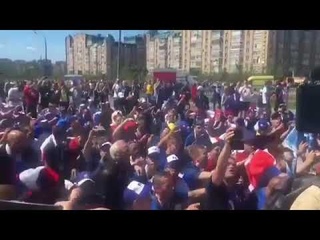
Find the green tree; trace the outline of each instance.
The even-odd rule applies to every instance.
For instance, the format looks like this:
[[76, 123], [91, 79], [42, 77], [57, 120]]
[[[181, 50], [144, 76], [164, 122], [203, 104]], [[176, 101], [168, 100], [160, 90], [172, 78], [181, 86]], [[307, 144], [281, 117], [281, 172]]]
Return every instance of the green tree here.
[[201, 70], [197, 68], [191, 68], [189, 72], [191, 74], [189, 75], [200, 76], [201, 74]]

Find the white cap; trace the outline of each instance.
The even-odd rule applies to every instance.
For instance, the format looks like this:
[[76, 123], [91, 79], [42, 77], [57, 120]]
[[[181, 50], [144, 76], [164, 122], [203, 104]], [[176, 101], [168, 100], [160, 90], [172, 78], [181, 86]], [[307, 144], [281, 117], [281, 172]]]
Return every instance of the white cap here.
[[70, 181], [68, 180], [64, 180], [64, 185], [66, 190], [69, 191], [73, 188], [74, 184]]
[[201, 91], [199, 90], [203, 90], [203, 87], [202, 86], [198, 86], [197, 89], [197, 90]]
[[147, 151], [148, 155], [155, 153], [160, 153], [160, 151], [159, 147], [155, 146], [153, 146], [149, 148], [148, 149]]
[[19, 179], [28, 189], [33, 190], [37, 190], [38, 188], [37, 184], [37, 180], [42, 169], [45, 167], [41, 166], [36, 168], [31, 168], [26, 170], [19, 174]]
[[101, 144], [101, 147], [107, 146], [107, 145], [111, 146], [112, 144], [109, 142], [105, 142]]
[[169, 155], [167, 158], [167, 163], [170, 163], [174, 161], [178, 161], [179, 159], [176, 155], [172, 154], [173, 155]]
[[127, 189], [128, 189], [135, 192], [138, 195], [140, 195], [143, 190], [145, 185], [142, 183], [136, 181], [132, 181], [127, 187]]

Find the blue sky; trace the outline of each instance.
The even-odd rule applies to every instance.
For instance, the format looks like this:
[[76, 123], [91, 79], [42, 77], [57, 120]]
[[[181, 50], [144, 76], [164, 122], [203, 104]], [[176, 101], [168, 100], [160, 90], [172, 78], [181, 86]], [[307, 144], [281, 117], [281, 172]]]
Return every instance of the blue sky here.
[[[30, 60], [39, 59], [41, 55], [44, 59], [44, 41], [41, 35], [42, 34], [47, 37], [48, 53], [48, 59], [55, 61], [65, 60], [65, 37], [70, 34], [72, 35], [81, 32], [91, 34], [103, 34], [101, 35], [112, 34], [117, 40], [118, 36], [118, 30], [50, 30], [39, 30], [37, 35], [31, 30], [0, 30], [0, 58], [9, 58], [13, 60]], [[145, 32], [145, 30], [122, 30], [122, 36], [130, 36], [141, 33]]]

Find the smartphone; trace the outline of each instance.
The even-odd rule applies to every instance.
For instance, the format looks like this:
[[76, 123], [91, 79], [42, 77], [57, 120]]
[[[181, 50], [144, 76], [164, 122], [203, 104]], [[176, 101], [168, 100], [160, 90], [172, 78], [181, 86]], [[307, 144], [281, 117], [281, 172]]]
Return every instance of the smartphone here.
[[243, 132], [239, 129], [235, 129], [234, 132], [234, 137], [232, 138], [230, 143], [232, 150], [244, 150], [244, 144], [242, 140], [243, 138]]

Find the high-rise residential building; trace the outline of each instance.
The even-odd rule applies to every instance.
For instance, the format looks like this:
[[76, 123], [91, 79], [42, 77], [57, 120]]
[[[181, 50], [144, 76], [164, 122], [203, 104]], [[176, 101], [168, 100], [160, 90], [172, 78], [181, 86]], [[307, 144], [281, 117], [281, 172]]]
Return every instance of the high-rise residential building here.
[[310, 31], [306, 30], [180, 30], [182, 31], [167, 32], [147, 34], [146, 38], [147, 58], [147, 67], [149, 71], [155, 68], [173, 68], [187, 72], [191, 72], [195, 70], [205, 73], [216, 73], [225, 71], [230, 72], [245, 72], [254, 74], [267, 73], [275, 73], [280, 72], [286, 74], [291, 71], [297, 74], [303, 74], [310, 71], [313, 66], [320, 64], [320, 30], [314, 30]]
[[146, 68], [146, 39], [144, 35], [138, 35], [134, 36], [124, 37], [124, 44], [132, 44], [133, 47], [137, 49], [135, 50], [136, 63], [137, 67], [142, 68]]
[[320, 30], [278, 30], [276, 31], [270, 31], [270, 35], [269, 39], [270, 43], [270, 57], [268, 62], [270, 70], [271, 71], [278, 74], [288, 74], [292, 73], [296, 75], [306, 75], [316, 66], [320, 65]]
[[209, 42], [210, 46], [210, 66], [209, 64], [210, 69], [206, 68], [206, 72], [216, 73], [219, 72], [223, 71], [222, 67], [224, 55], [224, 37], [225, 31], [223, 30], [209, 30], [210, 34], [209, 33], [211, 41]]
[[[118, 53], [118, 44], [111, 35], [104, 37], [99, 35], [78, 34], [74, 36], [67, 36], [66, 41], [66, 49], [67, 71], [70, 74], [104, 75], [110, 79], [116, 78], [116, 73]], [[125, 42], [121, 42], [120, 61], [121, 67], [138, 67], [145, 68], [145, 60], [146, 56], [145, 49], [145, 42], [143, 36], [137, 36], [133, 37], [135, 43], [127, 43], [130, 39], [125, 37]]]
[[110, 77], [110, 75], [107, 71], [111, 64], [111, 57], [112, 51], [111, 51], [114, 40], [111, 35], [104, 37], [100, 35], [95, 36], [86, 34], [78, 34], [74, 36], [67, 36], [66, 41], [66, 51], [67, 71], [68, 73], [79, 74], [97, 75], [104, 74]]
[[201, 72], [202, 66], [202, 56], [203, 48], [202, 50], [203, 42], [202, 43], [203, 35], [203, 31], [201, 30], [183, 30], [182, 33], [182, 70], [186, 71], [195, 70], [200, 70]]
[[163, 32], [159, 33], [155, 32], [156, 33], [150, 33], [146, 34], [146, 41], [147, 63], [147, 69], [152, 71], [153, 69], [162, 68], [167, 68], [168, 66], [168, 38], [170, 34], [170, 32]]
[[65, 39], [66, 57], [67, 69], [67, 73], [74, 73], [74, 44], [73, 37], [70, 35], [68, 35]]
[[181, 69], [182, 65], [182, 35], [181, 31], [173, 31], [170, 35], [169, 33], [167, 44], [167, 62], [168, 68]]

